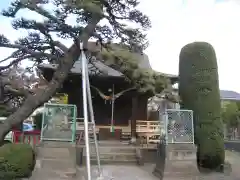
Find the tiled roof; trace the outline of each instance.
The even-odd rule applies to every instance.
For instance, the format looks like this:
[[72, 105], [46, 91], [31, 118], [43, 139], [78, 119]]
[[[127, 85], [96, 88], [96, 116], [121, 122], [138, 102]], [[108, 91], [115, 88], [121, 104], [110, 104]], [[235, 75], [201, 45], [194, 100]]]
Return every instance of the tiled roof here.
[[[96, 68], [102, 72], [104, 72], [103, 76], [107, 75], [108, 76], [119, 77], [123, 77], [123, 75], [121, 72], [117, 71], [110, 67], [105, 65], [105, 64], [100, 61], [96, 61], [94, 64], [95, 67], [93, 67], [90, 63], [89, 65], [89, 74], [93, 74], [90, 72], [95, 72], [97, 70], [95, 70]], [[133, 55], [135, 55], [139, 62], [139, 67], [143, 69], [152, 69], [150, 64], [148, 56], [145, 54], [136, 53]], [[88, 46], [89, 51], [93, 52], [97, 52], [100, 51], [101, 47], [102, 46], [98, 45], [94, 42], [90, 42], [89, 41]], [[82, 70], [81, 62], [80, 61], [76, 61], [72, 69], [71, 68], [71, 73], [75, 73], [80, 74]], [[42, 64], [38, 66], [41, 70], [41, 68], [55, 69], [57, 68], [57, 64]], [[92, 71], [90, 69], [95, 69]], [[100, 72], [99, 74], [101, 74]]]
[[224, 90], [220, 90], [220, 95], [222, 100], [233, 100], [240, 101], [240, 94], [234, 91]]
[[[105, 75], [109, 76], [118, 77], [123, 77], [123, 75], [121, 72], [117, 71], [110, 67], [106, 65], [99, 61], [96, 61], [94, 64], [95, 68], [94, 66], [93, 68], [91, 64], [89, 64], [89, 72], [90, 76], [92, 73], [90, 72], [94, 72], [96, 71], [96, 68], [100, 70], [101, 70], [101, 72], [104, 72], [103, 76]], [[138, 64], [139, 68], [146, 70], [152, 70], [152, 68], [150, 64], [149, 59], [147, 55], [143, 53], [135, 53], [134, 55], [136, 56], [139, 62]], [[100, 51], [101, 47], [95, 43], [94, 42], [90, 42], [89, 41], [88, 46], [89, 51], [94, 52]], [[81, 73], [82, 67], [81, 68], [81, 63], [78, 61], [76, 61], [72, 69], [71, 70], [72, 73], [77, 73], [75, 74]], [[58, 65], [54, 64], [42, 64], [38, 66], [41, 69], [47, 68], [48, 69], [56, 69]], [[178, 79], [178, 76], [176, 75], [167, 74], [159, 72], [156, 73], [158, 73], [175, 81], [177, 81], [174, 79]], [[95, 69], [92, 71], [91, 70], [91, 69]], [[98, 73], [100, 74], [102, 73]]]
[[[101, 72], [104, 72], [104, 75], [116, 77], [120, 77], [124, 75], [122, 73], [115, 70], [110, 67], [109, 67], [105, 65], [99, 61], [98, 61], [94, 63], [94, 66], [90, 64], [88, 64], [89, 70], [89, 74], [92, 75], [96, 70], [91, 71], [91, 69], [99, 68], [100, 70], [101, 68]], [[72, 69], [71, 68], [71, 73], [77, 74], [81, 74], [82, 70], [82, 66], [80, 61], [76, 61]], [[56, 69], [58, 65], [56, 64], [42, 64], [38, 65], [38, 68]], [[94, 67], [95, 65], [95, 68]]]

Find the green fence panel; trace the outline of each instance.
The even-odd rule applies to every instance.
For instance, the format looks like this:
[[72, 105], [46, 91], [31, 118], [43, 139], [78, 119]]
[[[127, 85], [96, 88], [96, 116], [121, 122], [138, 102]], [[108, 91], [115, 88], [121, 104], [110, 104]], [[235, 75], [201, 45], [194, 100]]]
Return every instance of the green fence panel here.
[[75, 142], [76, 127], [76, 123], [77, 109], [76, 105], [68, 104], [59, 104], [45, 103], [44, 105], [44, 109], [42, 123], [41, 137], [41, 141], [52, 141], [71, 142]]

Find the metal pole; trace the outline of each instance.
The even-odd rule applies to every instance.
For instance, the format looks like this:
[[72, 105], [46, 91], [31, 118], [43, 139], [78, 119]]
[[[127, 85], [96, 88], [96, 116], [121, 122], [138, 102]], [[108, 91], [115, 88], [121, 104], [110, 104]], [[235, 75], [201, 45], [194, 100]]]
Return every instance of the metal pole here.
[[191, 115], [191, 119], [192, 127], [191, 125], [192, 129], [192, 139], [193, 139], [192, 143], [195, 144], [195, 139], [194, 141], [195, 138], [194, 133], [195, 133], [194, 129], [193, 118], [193, 111], [190, 111]]
[[47, 127], [47, 124], [49, 124], [45, 122], [46, 118], [45, 119], [46, 113], [46, 104], [44, 104], [43, 113], [42, 120], [42, 124], [41, 133], [40, 140], [42, 143], [43, 139], [44, 131], [46, 127], [44, 125], [45, 123]]
[[87, 69], [86, 62], [87, 61], [85, 55], [84, 57], [83, 47], [83, 43], [80, 43], [80, 49], [81, 53], [80, 57], [82, 62], [82, 88], [83, 94], [82, 92], [83, 98], [83, 102], [84, 120], [84, 128], [85, 136], [86, 154], [86, 158], [87, 174], [88, 180], [92, 180], [91, 177], [91, 173], [90, 156], [89, 140], [89, 136], [88, 131], [89, 131], [88, 124], [88, 109], [87, 103], [88, 105], [87, 98], [87, 91], [86, 74]]
[[[90, 117], [92, 125], [94, 137], [95, 145], [96, 152], [97, 156], [97, 160], [98, 168], [99, 176], [101, 176], [101, 171], [100, 162], [99, 151], [97, 143], [98, 143], [97, 140], [96, 132], [95, 121], [93, 109], [92, 100], [90, 85], [89, 78], [89, 74], [87, 69], [86, 72], [86, 76], [87, 92], [87, 96], [89, 105]], [[81, 55], [86, 59], [86, 58], [85, 54]], [[88, 64], [88, 63], [89, 62], [85, 63]]]
[[113, 132], [113, 128], [114, 114], [114, 107], [115, 99], [114, 95], [115, 97], [114, 89], [114, 85], [113, 83], [112, 92], [112, 105], [111, 118], [111, 132]]

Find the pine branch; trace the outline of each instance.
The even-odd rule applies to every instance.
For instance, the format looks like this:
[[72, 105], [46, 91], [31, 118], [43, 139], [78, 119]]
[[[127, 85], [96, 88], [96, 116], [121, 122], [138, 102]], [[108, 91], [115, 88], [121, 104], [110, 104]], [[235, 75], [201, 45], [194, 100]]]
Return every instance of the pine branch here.
[[[8, 44], [0, 43], [0, 47], [10, 48], [15, 49], [19, 49], [19, 53], [20, 52], [24, 54], [28, 54], [32, 56], [33, 57], [39, 57], [43, 56], [48, 58], [51, 59], [51, 58], [53, 59], [57, 57], [55, 56], [54, 55], [42, 52], [37, 52], [30, 49], [22, 45], [16, 44]], [[16, 54], [15, 52], [14, 54]]]

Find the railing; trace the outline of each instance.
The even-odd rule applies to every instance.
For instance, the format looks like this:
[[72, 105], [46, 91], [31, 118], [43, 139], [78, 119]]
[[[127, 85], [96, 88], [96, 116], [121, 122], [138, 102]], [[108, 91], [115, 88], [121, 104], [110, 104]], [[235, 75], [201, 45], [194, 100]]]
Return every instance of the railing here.
[[147, 132], [156, 133], [161, 133], [161, 130], [162, 132], [164, 126], [162, 122], [161, 124], [160, 121], [149, 121], [137, 120], [136, 129], [136, 130], [138, 133], [145, 132], [143, 133]]
[[33, 131], [28, 131], [30, 132], [26, 131], [27, 132], [18, 131], [14, 130], [13, 133], [13, 143], [23, 143], [21, 142], [28, 144], [32, 145], [30, 146], [34, 146], [38, 144], [39, 144], [40, 141], [41, 131], [37, 130]]
[[[159, 141], [160, 136], [163, 132], [164, 130], [164, 126], [163, 122], [157, 121], [151, 121], [137, 120], [136, 129], [136, 131], [141, 140], [142, 143], [140, 143], [146, 145], [153, 144], [157, 144]], [[130, 139], [131, 137], [131, 125], [130, 122], [128, 126], [114, 126], [114, 129], [120, 129], [122, 132], [122, 138], [125, 139]], [[82, 131], [84, 131], [84, 123], [82, 122], [77, 122], [76, 125], [77, 132]], [[108, 126], [100, 125], [96, 125], [96, 132], [98, 135], [99, 129], [103, 128], [108, 129], [110, 128], [109, 124]], [[91, 123], [89, 123], [89, 128], [91, 127]]]
[[141, 144], [144, 145], [155, 144], [159, 143], [160, 136], [163, 132], [164, 128], [164, 124], [162, 122], [158, 121], [149, 121], [137, 120], [136, 129], [137, 134], [140, 139]]

